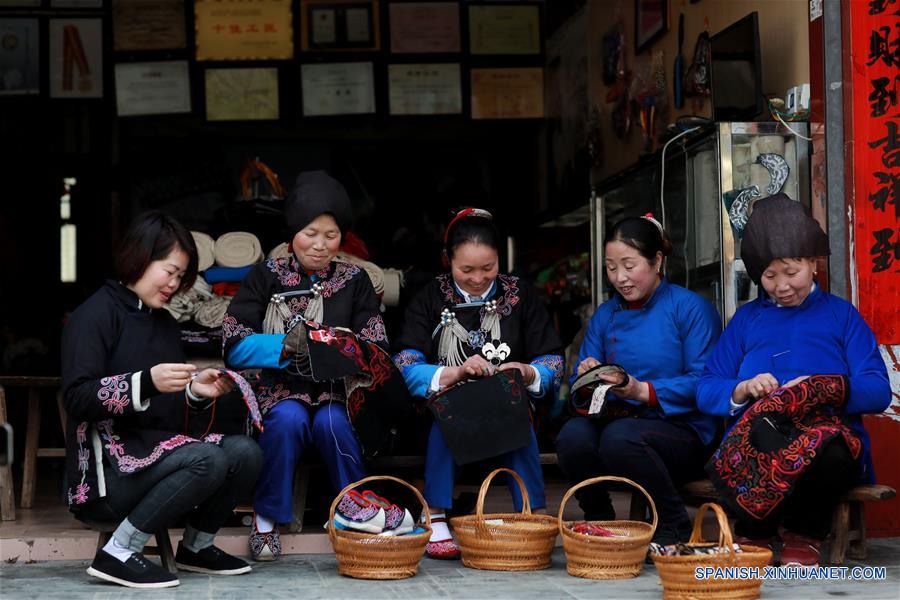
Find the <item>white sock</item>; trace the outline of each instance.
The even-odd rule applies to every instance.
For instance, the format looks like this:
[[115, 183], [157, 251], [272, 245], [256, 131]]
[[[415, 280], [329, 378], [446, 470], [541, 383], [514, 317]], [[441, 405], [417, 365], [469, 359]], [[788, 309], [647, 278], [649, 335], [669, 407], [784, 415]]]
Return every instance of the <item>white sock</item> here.
[[262, 516], [262, 515], [257, 514], [255, 515], [257, 530], [261, 533], [267, 533], [273, 531], [275, 525], [274, 521], [273, 521]]
[[115, 537], [111, 537], [107, 543], [103, 548], [104, 551], [124, 563], [130, 558], [134, 551], [128, 548], [124, 548], [116, 541]]
[[434, 519], [439, 518], [446, 518], [446, 514], [442, 512], [440, 513], [431, 513], [432, 521], [432, 532], [429, 541], [432, 542], [452, 539], [447, 523], [445, 521], [435, 522]]

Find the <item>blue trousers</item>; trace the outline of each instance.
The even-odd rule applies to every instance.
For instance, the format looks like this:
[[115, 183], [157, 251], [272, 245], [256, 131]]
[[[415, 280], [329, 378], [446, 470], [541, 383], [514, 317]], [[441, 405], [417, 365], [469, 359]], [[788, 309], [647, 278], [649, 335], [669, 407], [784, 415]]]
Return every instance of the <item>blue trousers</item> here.
[[298, 462], [310, 446], [315, 446], [326, 465], [332, 487], [336, 494], [347, 485], [364, 478], [365, 472], [360, 445], [353, 431], [344, 405], [340, 403], [330, 403], [314, 407], [292, 400], [283, 400], [270, 410], [264, 418], [264, 431], [260, 434], [259, 443], [264, 459], [254, 498], [254, 510], [259, 514], [278, 523], [292, 522], [292, 489], [294, 473]]
[[[456, 472], [458, 468], [437, 424], [433, 422], [429, 437], [426, 459], [424, 496], [429, 506], [436, 508], [451, 508]], [[519, 449], [500, 455], [496, 459], [501, 465], [518, 473], [523, 480], [533, 509], [546, 508], [546, 501], [539, 452], [535, 435], [532, 427], [530, 444]], [[522, 497], [517, 483], [509, 476], [508, 483], [516, 512], [522, 509]]]

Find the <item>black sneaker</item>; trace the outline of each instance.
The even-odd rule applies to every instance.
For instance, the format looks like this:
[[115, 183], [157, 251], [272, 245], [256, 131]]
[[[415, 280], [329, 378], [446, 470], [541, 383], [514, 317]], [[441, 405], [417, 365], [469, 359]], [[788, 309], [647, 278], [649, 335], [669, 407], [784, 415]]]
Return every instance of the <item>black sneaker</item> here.
[[213, 545], [196, 552], [191, 552], [179, 543], [176, 555], [176, 565], [180, 570], [215, 575], [236, 575], [251, 572], [251, 566], [242, 559], [230, 555]]
[[90, 575], [113, 583], [132, 588], [162, 588], [176, 586], [180, 583], [176, 576], [165, 569], [153, 563], [139, 553], [132, 553], [128, 560], [123, 562], [101, 549], [97, 553], [91, 565], [86, 571]]

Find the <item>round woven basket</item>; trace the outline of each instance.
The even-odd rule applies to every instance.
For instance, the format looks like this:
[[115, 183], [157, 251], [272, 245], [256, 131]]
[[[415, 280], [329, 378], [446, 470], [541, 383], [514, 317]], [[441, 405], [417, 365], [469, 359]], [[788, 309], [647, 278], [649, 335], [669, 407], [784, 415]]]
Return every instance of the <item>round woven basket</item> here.
[[[338, 573], [358, 579], [375, 579], [382, 580], [407, 578], [415, 575], [431, 534], [431, 519], [426, 502], [418, 490], [403, 480], [389, 476], [370, 476], [347, 486], [336, 496], [329, 511], [328, 532], [338, 563]], [[337, 505], [347, 492], [369, 482], [380, 480], [398, 482], [413, 491], [421, 504], [426, 517], [425, 532], [398, 536], [382, 536], [334, 528], [334, 517]]]
[[[727, 548], [727, 552], [720, 554], [677, 556], [661, 556], [653, 555], [652, 559], [657, 568], [663, 587], [663, 598], [667, 600], [710, 599], [751, 599], [759, 597], [762, 579], [757, 578], [735, 579], [713, 578], [697, 579], [696, 568], [717, 567], [744, 567], [757, 568], [761, 576], [772, 557], [771, 550], [753, 546], [742, 545], [740, 554], [733, 551], [733, 539], [726, 514], [720, 506], [714, 503], [706, 503], [700, 507], [694, 522], [694, 526], [689, 545], [716, 545]], [[707, 509], [713, 510], [717, 518], [720, 530], [718, 544], [704, 543], [701, 532], [703, 517]]]
[[[570, 575], [592, 579], [622, 579], [636, 577], [640, 572], [645, 560], [649, 544], [656, 529], [658, 519], [655, 504], [645, 489], [638, 484], [626, 478], [611, 476], [604, 476], [586, 480], [569, 489], [562, 500], [559, 510], [559, 529], [567, 558], [567, 571]], [[652, 517], [652, 524], [637, 521], [623, 520], [587, 521], [603, 527], [622, 537], [600, 537], [574, 532], [571, 526], [584, 521], [570, 522], [563, 522], [564, 507], [577, 490], [595, 484], [609, 481], [626, 483], [638, 489], [648, 499]]]
[[[495, 470], [486, 477], [481, 486], [476, 505], [476, 515], [453, 517], [450, 521], [460, 547], [463, 565], [472, 568], [503, 571], [528, 571], [549, 568], [551, 561], [550, 556], [555, 545], [558, 526], [556, 518], [548, 515], [532, 515], [528, 493], [520, 476], [510, 469], [501, 468]], [[497, 513], [485, 515], [483, 511], [486, 493], [493, 478], [500, 472], [505, 472], [514, 478], [521, 490], [523, 505], [521, 513]]]

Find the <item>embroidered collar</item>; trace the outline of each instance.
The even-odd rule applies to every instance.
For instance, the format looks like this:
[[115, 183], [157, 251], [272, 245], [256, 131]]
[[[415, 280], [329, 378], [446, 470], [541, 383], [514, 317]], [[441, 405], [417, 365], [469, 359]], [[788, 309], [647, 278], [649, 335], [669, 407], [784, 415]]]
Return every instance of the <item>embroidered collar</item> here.
[[478, 297], [474, 297], [465, 292], [457, 282], [453, 279], [451, 274], [451, 280], [453, 281], [454, 291], [463, 299], [463, 304], [478, 305], [484, 304], [488, 300], [489, 300], [496, 294], [497, 286], [497, 279], [495, 278], [486, 294]]
[[306, 277], [313, 281], [328, 279], [334, 270], [335, 265], [335, 261], [330, 261], [328, 265], [323, 269], [313, 272], [307, 271], [302, 265], [299, 260], [293, 252], [290, 252], [289, 263], [290, 269], [296, 272], [302, 277]]

